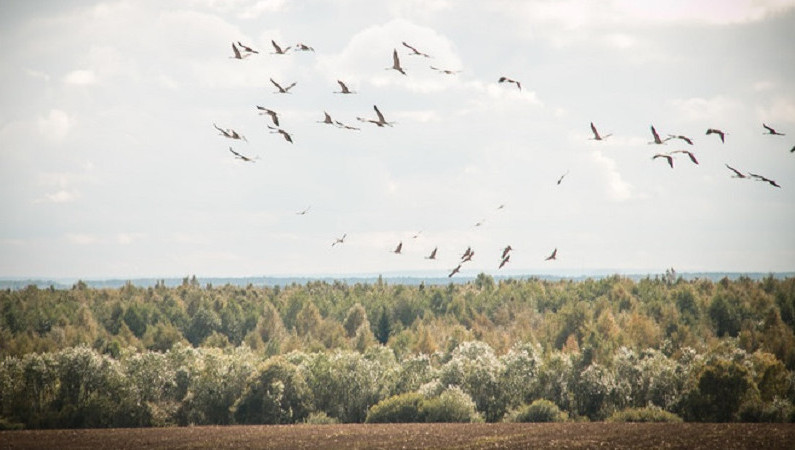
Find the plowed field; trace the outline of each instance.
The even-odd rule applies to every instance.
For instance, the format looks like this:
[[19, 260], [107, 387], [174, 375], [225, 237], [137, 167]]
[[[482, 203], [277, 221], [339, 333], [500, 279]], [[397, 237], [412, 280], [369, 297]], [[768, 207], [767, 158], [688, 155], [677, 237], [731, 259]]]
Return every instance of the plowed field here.
[[155, 448], [266, 448], [328, 449], [406, 449], [429, 448], [439, 449], [514, 448], [658, 448], [748, 449], [795, 448], [795, 425], [785, 424], [623, 424], [601, 423], [565, 423], [561, 424], [428, 424], [247, 426], [219, 426], [172, 428], [8, 431], [0, 433], [0, 448], [65, 449], [69, 448], [130, 449]]

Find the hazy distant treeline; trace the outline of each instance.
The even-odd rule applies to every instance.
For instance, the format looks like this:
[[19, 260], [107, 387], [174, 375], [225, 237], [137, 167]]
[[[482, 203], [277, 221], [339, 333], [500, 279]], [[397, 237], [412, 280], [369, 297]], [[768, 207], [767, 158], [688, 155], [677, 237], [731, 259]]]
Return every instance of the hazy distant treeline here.
[[5, 427], [81, 427], [339, 421], [600, 420], [613, 419], [661, 420], [679, 417], [691, 421], [792, 421], [795, 398], [795, 279], [684, 280], [667, 277], [633, 280], [619, 276], [586, 281], [501, 280], [482, 274], [470, 283], [441, 286], [314, 282], [278, 287], [201, 286], [194, 277], [176, 287], [156, 286], [92, 289], [80, 282], [68, 290], [30, 288], [0, 291], [0, 424]]

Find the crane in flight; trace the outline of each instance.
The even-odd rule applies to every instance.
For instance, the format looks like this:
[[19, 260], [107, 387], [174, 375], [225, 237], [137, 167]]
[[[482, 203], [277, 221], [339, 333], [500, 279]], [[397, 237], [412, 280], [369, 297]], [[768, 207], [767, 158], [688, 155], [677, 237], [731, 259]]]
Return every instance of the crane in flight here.
[[284, 139], [290, 143], [294, 143], [290, 134], [284, 130], [280, 128], [271, 127], [269, 124], [267, 127], [272, 130], [275, 130], [270, 132], [272, 134], [281, 134], [284, 138]]
[[297, 83], [298, 82], [293, 82], [293, 83], [285, 87], [283, 87], [278, 83], [271, 78], [270, 79], [271, 83], [277, 87], [278, 91], [274, 92], [275, 93], [287, 94], [291, 88], [293, 88]]
[[430, 255], [425, 257], [425, 259], [434, 260], [436, 259], [437, 251], [438, 251], [438, 247], [435, 247], [430, 254]]
[[223, 129], [219, 127], [213, 122], [214, 129], [215, 127], [223, 136], [231, 139], [247, 141], [246, 137], [231, 129]]
[[717, 134], [720, 138], [722, 143], [725, 143], [725, 136], [727, 133], [718, 129], [713, 128], [709, 128], [706, 132], [706, 135], [715, 134]]
[[667, 139], [679, 139], [685, 141], [687, 144], [692, 145], [693, 145], [693, 140], [688, 137], [681, 135], [672, 135], [668, 134], [669, 138]]
[[280, 47], [274, 40], [271, 40], [271, 43], [275, 50], [272, 54], [276, 54], [283, 55], [287, 53], [287, 51], [292, 47], [290, 46], [289, 46], [285, 48]]
[[296, 43], [295, 50], [298, 51], [309, 51], [313, 52], [315, 51], [313, 47], [306, 45], [302, 43], [298, 43], [297, 45]]
[[334, 93], [345, 94], [355, 94], [356, 92], [349, 89], [346, 84], [342, 81], [341, 80], [337, 80], [337, 82], [340, 86], [341, 90], [339, 91], [334, 91]]
[[671, 137], [669, 137], [665, 139], [661, 139], [654, 126], [653, 125], [650, 127], [653, 137], [653, 141], [649, 142], [649, 144], [655, 144], [660, 145], [671, 139]]
[[450, 75], [454, 75], [461, 72], [461, 70], [456, 70], [444, 69], [438, 68], [434, 66], [429, 66], [431, 69], [436, 71], [442, 74]]
[[396, 254], [401, 254], [402, 248], [402, 240], [392, 252]]
[[237, 47], [233, 41], [232, 46], [233, 52], [233, 56], [228, 57], [231, 59], [236, 59], [241, 60], [249, 56], [253, 53], [249, 53], [241, 54], [240, 50]]
[[279, 126], [279, 124], [278, 113], [274, 111], [264, 107], [260, 106], [256, 106], [256, 108], [260, 111], [259, 114], [262, 115], [266, 115], [270, 116], [272, 121], [274, 125]]
[[428, 58], [432, 57], [431, 56], [425, 53], [419, 51], [414, 47], [408, 44], [404, 41], [402, 43], [403, 47], [404, 46], [411, 50], [410, 56], [411, 55], [422, 56]]
[[343, 244], [347, 235], [345, 232], [341, 237], [335, 239], [335, 241], [330, 245], [333, 247], [338, 244]]
[[505, 255], [507, 256], [503, 257], [499, 265], [498, 270], [500, 269], [508, 263], [510, 259], [510, 255]]
[[669, 154], [655, 154], [652, 158], [653, 160], [659, 158], [665, 158], [670, 166], [673, 170], [674, 166], [673, 157]]
[[763, 127], [767, 130], [767, 132], [762, 134], [774, 135], [781, 136], [785, 136], [785, 134], [783, 133], [777, 132], [776, 130], [769, 126], [763, 123]]
[[504, 83], [506, 82], [515, 84], [520, 91], [521, 91], [521, 84], [520, 82], [504, 76], [501, 76], [498, 80], [499, 83]]
[[448, 278], [450, 278], [459, 272], [462, 266], [462, 264], [458, 264], [448, 275]]
[[732, 175], [732, 178], [739, 178], [743, 179], [747, 178], [747, 176], [741, 172], [725, 163], [726, 167], [734, 173], [734, 175]]
[[258, 54], [259, 52], [255, 50], [250, 47], [243, 44], [239, 41], [238, 40], [237, 45], [246, 52], [252, 54]]
[[556, 260], [557, 254], [557, 248], [555, 248], [551, 254], [546, 258], [545, 257], [545, 261], [554, 260]]
[[229, 151], [234, 155], [236, 159], [241, 159], [242, 161], [249, 162], [256, 162], [255, 159], [241, 154], [232, 149], [232, 147], [229, 147]]
[[689, 158], [694, 164], [698, 165], [699, 163], [694, 154], [691, 152], [687, 150], [675, 150], [677, 151], [672, 151], [671, 154], [680, 153], [687, 154]]
[[592, 121], [590, 125], [591, 130], [594, 136], [593, 138], [588, 138], [591, 140], [595, 140], [600, 141], [605, 139], [612, 135], [612, 133], [603, 136], [599, 134], [599, 133]]
[[385, 125], [392, 126], [394, 122], [387, 122], [382, 114], [375, 104], [373, 107], [379, 120], [368, 119], [357, 117], [357, 120], [364, 122], [369, 122], [381, 127]]
[[390, 67], [385, 68], [385, 70], [395, 70], [403, 74], [404, 75], [406, 75], [406, 73], [402, 67], [401, 67], [399, 58], [396, 49], [393, 49], [393, 65]]
[[761, 175], [755, 174], [749, 172], [749, 176], [759, 181], [763, 181], [775, 187], [781, 188], [781, 186], [775, 181], [771, 179], [765, 177]]

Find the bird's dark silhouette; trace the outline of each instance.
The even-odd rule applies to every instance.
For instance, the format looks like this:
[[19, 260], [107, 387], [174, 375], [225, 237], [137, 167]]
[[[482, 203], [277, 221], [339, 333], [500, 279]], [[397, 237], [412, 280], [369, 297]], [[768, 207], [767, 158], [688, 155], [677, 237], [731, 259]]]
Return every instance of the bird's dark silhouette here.
[[763, 123], [763, 127], [767, 130], [767, 133], [762, 133], [764, 134], [781, 136], [785, 136], [785, 134], [777, 131], [771, 127]]
[[721, 130], [713, 128], [709, 128], [706, 132], [706, 135], [715, 134], [717, 134], [720, 138], [722, 143], [725, 143], [725, 135], [728, 134]]
[[591, 122], [590, 125], [591, 130], [594, 136], [593, 138], [588, 138], [591, 140], [595, 140], [600, 141], [605, 139], [612, 135], [612, 133], [602, 136], [597, 130], [593, 122]]
[[410, 55], [422, 56], [430, 59], [430, 55], [427, 54], [419, 51], [414, 47], [408, 44], [404, 41], [403, 40], [402, 45], [410, 49], [411, 51]]
[[522, 90], [520, 82], [516, 80], [503, 76], [501, 76], [498, 80], [499, 83], [511, 83], [515, 84], [520, 91]]
[[558, 259], [557, 258], [557, 248], [555, 248], [551, 254], [547, 257], [546, 256], [545, 261], [554, 260]]

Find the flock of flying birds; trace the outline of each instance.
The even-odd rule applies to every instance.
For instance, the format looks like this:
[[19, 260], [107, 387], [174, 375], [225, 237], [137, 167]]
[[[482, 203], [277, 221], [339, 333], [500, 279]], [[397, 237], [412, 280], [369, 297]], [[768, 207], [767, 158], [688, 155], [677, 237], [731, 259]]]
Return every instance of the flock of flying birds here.
[[[266, 125], [272, 134], [279, 134], [289, 143], [293, 142], [292, 135], [280, 126], [279, 113], [266, 107], [257, 105], [256, 109], [260, 115], [268, 116], [273, 125]], [[651, 160], [662, 159], [673, 169], [676, 155], [687, 155], [692, 164], [698, 165], [699, 161], [691, 150], [678, 149], [665, 153], [655, 153]], [[663, 139], [652, 124], [650, 128], [653, 140], [648, 143], [654, 145], [665, 145], [668, 141], [679, 140], [690, 146], [694, 144], [693, 139], [683, 135], [669, 134]], [[762, 175], [751, 173], [745, 173], [725, 163], [733, 178], [750, 179], [765, 182], [776, 188], [782, 188], [777, 182]], [[232, 43], [232, 59], [243, 60], [260, 52], [238, 41]], [[285, 55], [290, 51], [315, 52], [314, 48], [302, 43], [291, 46], [283, 47], [270, 40], [274, 51], [270, 54]], [[373, 124], [379, 127], [392, 126], [395, 122], [387, 121], [384, 115], [374, 104], [375, 118], [355, 117], [360, 122]], [[458, 265], [449, 272], [448, 277], [452, 277], [460, 272], [463, 265], [472, 260], [475, 253], [469, 246], [459, 259]], [[335, 120], [324, 110], [324, 119], [316, 122], [335, 126], [342, 129], [358, 131], [360, 128]], [[225, 138], [247, 142], [246, 137], [232, 129], [224, 129], [213, 123], [214, 128]], [[394, 70], [403, 75], [407, 74], [401, 63], [399, 54], [396, 47], [392, 53], [392, 64], [384, 70]], [[278, 82], [270, 77], [270, 82], [276, 87], [274, 94], [290, 94], [290, 90], [297, 85], [296, 81], [288, 84]], [[508, 244], [500, 254], [498, 269], [502, 269], [510, 260], [512, 247]], [[401, 45], [409, 51], [408, 55], [431, 58], [429, 54], [422, 52], [404, 41]], [[613, 133], [601, 135], [592, 121], [590, 127], [593, 137], [589, 140], [602, 141], [609, 138]], [[230, 145], [229, 150], [235, 158], [247, 162], [255, 162], [259, 157], [251, 157], [237, 152]], [[343, 80], [337, 80], [340, 90], [333, 93], [348, 95], [358, 93], [349, 88]], [[716, 135], [724, 143], [728, 133], [716, 128], [708, 128], [705, 135]], [[521, 82], [502, 75], [496, 82], [516, 85], [517, 90], [522, 91]], [[455, 75], [461, 71], [441, 68], [431, 65], [430, 69], [445, 75]], [[766, 135], [784, 136], [786, 135], [763, 123]], [[331, 248], [345, 243], [347, 232], [332, 241]], [[558, 249], [556, 248], [543, 260], [547, 261], [556, 260]], [[424, 259], [437, 260], [438, 246]], [[401, 254], [404, 247], [401, 240], [391, 253]], [[312, 207], [296, 212], [297, 215], [306, 215]], [[560, 185], [568, 171], [557, 179], [556, 185]], [[483, 220], [475, 223], [475, 227], [482, 226]], [[795, 146], [789, 151], [795, 154]], [[411, 237], [417, 238], [421, 231]], [[500, 205], [497, 209], [502, 209], [505, 205]]]

